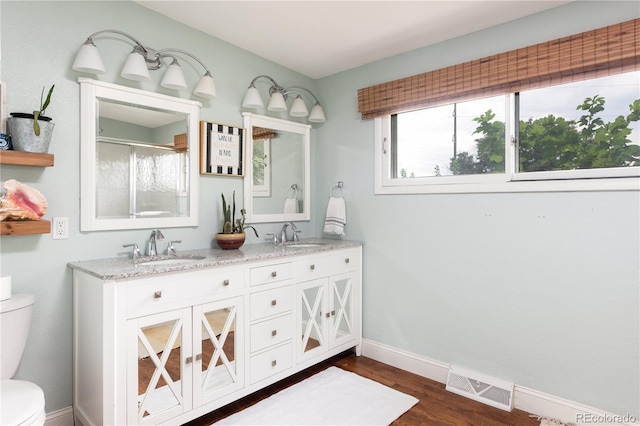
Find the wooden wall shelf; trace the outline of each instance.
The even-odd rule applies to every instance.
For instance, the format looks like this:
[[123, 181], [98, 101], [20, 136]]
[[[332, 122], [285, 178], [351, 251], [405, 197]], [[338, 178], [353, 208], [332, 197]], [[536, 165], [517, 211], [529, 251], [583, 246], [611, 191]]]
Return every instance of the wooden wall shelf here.
[[54, 165], [54, 154], [36, 153], [8, 150], [0, 150], [0, 164], [32, 166], [45, 167], [49, 167]]
[[30, 221], [26, 220], [24, 221], [4, 221], [0, 222], [0, 235], [17, 235], [40, 234], [47, 234], [51, 232], [51, 222], [46, 220]]

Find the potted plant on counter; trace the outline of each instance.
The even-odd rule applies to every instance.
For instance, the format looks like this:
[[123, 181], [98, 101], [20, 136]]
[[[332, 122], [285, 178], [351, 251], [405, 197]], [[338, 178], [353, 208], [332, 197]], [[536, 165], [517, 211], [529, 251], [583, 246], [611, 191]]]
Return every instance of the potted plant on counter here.
[[221, 194], [222, 199], [223, 223], [222, 232], [216, 234], [215, 238], [218, 245], [221, 249], [236, 249], [240, 247], [244, 244], [245, 238], [244, 230], [248, 228], [252, 229], [257, 238], [258, 234], [254, 227], [250, 225], [245, 225], [246, 210], [241, 208], [241, 219], [235, 219], [236, 212], [235, 195], [235, 190], [232, 197], [232, 204], [227, 204], [224, 194]]
[[7, 119], [8, 129], [10, 135], [12, 139], [13, 149], [19, 151], [42, 153], [47, 153], [49, 146], [54, 125], [51, 121], [53, 119], [44, 115], [47, 107], [49, 106], [55, 85], [51, 85], [45, 100], [44, 95], [44, 86], [41, 93], [40, 107], [32, 113], [10, 113], [11, 117]]

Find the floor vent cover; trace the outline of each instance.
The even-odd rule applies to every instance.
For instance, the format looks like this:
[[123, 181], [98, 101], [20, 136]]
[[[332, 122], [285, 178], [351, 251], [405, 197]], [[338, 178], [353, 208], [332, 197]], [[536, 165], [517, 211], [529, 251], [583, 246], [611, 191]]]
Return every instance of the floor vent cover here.
[[513, 391], [514, 387], [513, 383], [504, 382], [498, 379], [487, 377], [476, 373], [455, 368], [449, 370], [446, 387], [447, 390], [452, 392], [486, 404], [498, 408], [508, 411], [512, 410]]

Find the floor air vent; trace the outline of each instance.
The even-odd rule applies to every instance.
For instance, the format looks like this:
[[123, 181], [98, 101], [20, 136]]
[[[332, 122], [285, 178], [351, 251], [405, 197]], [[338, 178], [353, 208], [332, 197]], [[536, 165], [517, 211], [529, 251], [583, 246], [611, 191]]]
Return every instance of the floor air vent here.
[[449, 370], [446, 387], [447, 390], [452, 392], [486, 404], [495, 407], [508, 411], [512, 411], [512, 404], [514, 384], [497, 379], [484, 376], [476, 373], [454, 368]]

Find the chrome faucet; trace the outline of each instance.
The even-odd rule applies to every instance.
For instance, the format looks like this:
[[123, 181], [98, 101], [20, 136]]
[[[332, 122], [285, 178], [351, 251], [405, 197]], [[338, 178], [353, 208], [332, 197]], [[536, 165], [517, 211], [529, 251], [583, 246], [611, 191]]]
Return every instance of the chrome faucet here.
[[159, 229], [154, 229], [151, 234], [150, 239], [147, 245], [147, 253], [145, 253], [149, 256], [156, 256], [157, 254], [157, 246], [156, 244], [157, 240], [162, 240], [164, 239], [164, 235], [162, 233]]
[[[281, 237], [279, 242], [284, 243], [288, 241], [298, 241], [298, 237], [297, 234], [299, 232], [296, 227], [292, 222], [288, 222], [284, 224], [280, 233]], [[291, 239], [288, 239], [287, 234], [287, 227], [291, 227], [292, 231], [292, 235]]]

